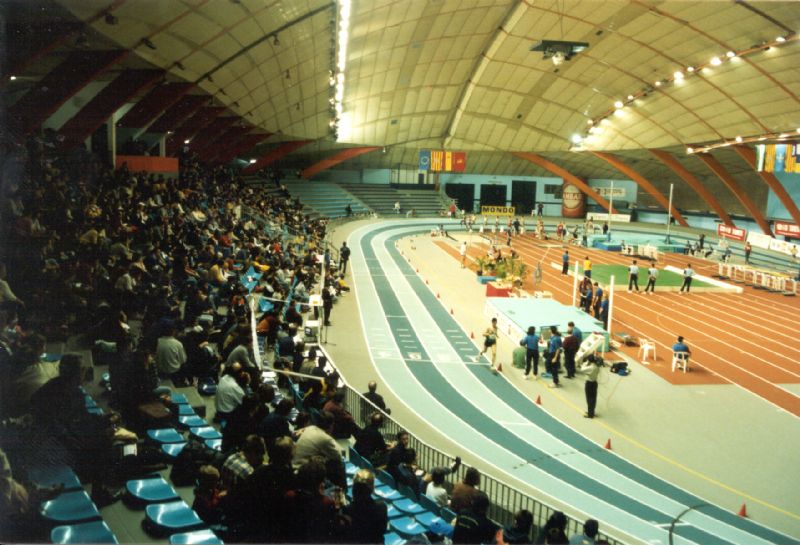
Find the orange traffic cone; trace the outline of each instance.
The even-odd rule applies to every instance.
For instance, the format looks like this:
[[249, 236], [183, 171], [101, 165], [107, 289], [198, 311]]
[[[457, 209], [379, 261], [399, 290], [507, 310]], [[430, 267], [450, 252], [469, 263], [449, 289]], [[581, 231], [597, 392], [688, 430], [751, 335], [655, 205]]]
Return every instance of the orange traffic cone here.
[[541, 398], [540, 394], [537, 398], [535, 403], [538, 405], [542, 405]]
[[502, 370], [502, 363], [500, 363], [499, 365], [498, 363], [497, 370], [498, 372], [502, 372], [503, 368]]
[[436, 296], [438, 300], [440, 297], [440, 295], [438, 291]]
[[429, 283], [427, 279], [425, 281], [426, 285], [429, 285]]
[[470, 334], [470, 338], [473, 339], [475, 339], [474, 332], [471, 332]]
[[419, 273], [419, 269], [417, 268], [416, 267], [416, 272]]
[[609, 438], [604, 446], [604, 448], [608, 450], [612, 450], [612, 448], [610, 438]]
[[738, 512], [738, 516], [746, 518], [748, 516], [747, 514], [746, 505], [744, 502]]
[[450, 314], [453, 315], [454, 313], [452, 307], [450, 310]]

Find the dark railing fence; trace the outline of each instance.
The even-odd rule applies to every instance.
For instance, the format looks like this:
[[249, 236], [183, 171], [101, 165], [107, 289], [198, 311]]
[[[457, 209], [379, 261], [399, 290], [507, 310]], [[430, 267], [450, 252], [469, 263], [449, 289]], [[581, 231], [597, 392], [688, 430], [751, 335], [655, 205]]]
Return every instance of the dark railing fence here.
[[[524, 509], [532, 512], [534, 523], [534, 537], [537, 529], [542, 528], [551, 515], [558, 510], [486, 474], [481, 474], [480, 489], [487, 494], [491, 502], [489, 517], [503, 526], [513, 525], [516, 512]], [[387, 442], [395, 439], [398, 432], [405, 431], [409, 433], [409, 447], [416, 449], [418, 465], [428, 471], [436, 467], [452, 467], [455, 457], [442, 452], [425, 443], [403, 427], [384, 412], [383, 432]], [[345, 382], [345, 405], [360, 426], [365, 425], [370, 415], [381, 410]], [[583, 530], [583, 522], [571, 517], [567, 513], [567, 535], [581, 534]], [[451, 486], [460, 481], [466, 470], [464, 463], [460, 470], [448, 476], [448, 481]], [[605, 539], [612, 545], [622, 545], [622, 543], [601, 533], [597, 539]], [[335, 365], [327, 352], [320, 347], [334, 367]]]

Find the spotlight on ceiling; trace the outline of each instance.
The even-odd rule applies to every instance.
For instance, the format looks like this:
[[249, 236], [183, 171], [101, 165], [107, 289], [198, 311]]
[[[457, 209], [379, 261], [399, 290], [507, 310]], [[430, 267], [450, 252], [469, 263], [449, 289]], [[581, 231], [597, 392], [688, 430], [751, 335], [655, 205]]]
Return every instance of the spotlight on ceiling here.
[[543, 53], [543, 59], [551, 59], [554, 65], [559, 65], [570, 60], [578, 53], [588, 48], [589, 44], [585, 42], [557, 41], [556, 40], [540, 40], [532, 45], [529, 50]]
[[577, 145], [581, 144], [583, 140], [582, 136], [576, 133], [571, 136], [571, 140], [573, 144]]
[[779, 36], [776, 38], [776, 42], [781, 43], [785, 42], [786, 41], [785, 37], [781, 36]]

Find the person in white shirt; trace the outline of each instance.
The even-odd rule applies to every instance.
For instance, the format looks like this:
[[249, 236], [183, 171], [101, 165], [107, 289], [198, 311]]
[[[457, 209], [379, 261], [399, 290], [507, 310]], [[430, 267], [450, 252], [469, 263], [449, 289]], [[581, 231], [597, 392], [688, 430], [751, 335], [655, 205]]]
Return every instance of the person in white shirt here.
[[182, 369], [187, 360], [187, 355], [183, 345], [175, 336], [176, 329], [174, 325], [170, 325], [164, 335], [158, 338], [156, 353], [156, 362], [159, 375], [163, 377], [168, 377], [182, 384], [184, 382], [183, 377]]
[[446, 507], [450, 501], [447, 492], [444, 486], [445, 480], [445, 471], [441, 468], [435, 468], [432, 473], [432, 480], [427, 486], [424, 494], [439, 506], [442, 507]]
[[249, 375], [245, 372], [239, 363], [233, 363], [223, 374], [217, 387], [215, 398], [215, 407], [216, 411], [215, 420], [218, 420], [231, 414], [236, 408], [240, 406], [245, 395], [244, 388], [249, 382]]
[[465, 264], [467, 252], [467, 244], [464, 240], [461, 244], [459, 251], [461, 258], [461, 269], [465, 268]]
[[695, 273], [690, 263], [689, 263], [683, 272], [683, 283], [680, 290], [679, 294], [683, 294], [685, 289], [687, 294], [689, 293], [691, 284], [692, 283], [692, 279]]
[[632, 290], [632, 287], [635, 287], [636, 291], [639, 292], [638, 280], [639, 268], [636, 260], [633, 260], [631, 265], [629, 267], [629, 279], [628, 290], [629, 294]]
[[394, 210], [395, 214], [400, 214], [401, 206], [399, 201], [396, 201], [394, 204]]
[[655, 263], [652, 263], [648, 269], [648, 282], [646, 287], [644, 291], [649, 294], [653, 294], [655, 286], [659, 271], [658, 270]]

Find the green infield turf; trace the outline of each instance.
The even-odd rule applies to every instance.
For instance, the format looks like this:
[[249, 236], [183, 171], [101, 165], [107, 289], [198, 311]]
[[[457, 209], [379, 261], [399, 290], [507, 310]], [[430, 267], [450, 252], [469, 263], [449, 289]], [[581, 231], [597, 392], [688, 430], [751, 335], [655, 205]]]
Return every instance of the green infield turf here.
[[[628, 281], [628, 266], [621, 265], [594, 264], [592, 268], [592, 280], [598, 282], [602, 285], [609, 285], [611, 276], [615, 275], [615, 282], [616, 286], [620, 286], [627, 287]], [[659, 269], [658, 278], [656, 282], [656, 290], [660, 287], [671, 288], [680, 288], [683, 282], [683, 276], [679, 274], [663, 269]], [[640, 266], [638, 282], [640, 290], [644, 289], [648, 282], [647, 266]], [[695, 278], [692, 283], [691, 288], [715, 288], [717, 287]], [[579, 272], [583, 273], [582, 266]]]

